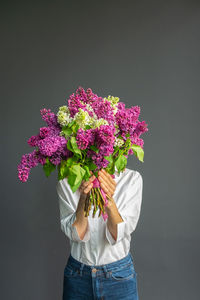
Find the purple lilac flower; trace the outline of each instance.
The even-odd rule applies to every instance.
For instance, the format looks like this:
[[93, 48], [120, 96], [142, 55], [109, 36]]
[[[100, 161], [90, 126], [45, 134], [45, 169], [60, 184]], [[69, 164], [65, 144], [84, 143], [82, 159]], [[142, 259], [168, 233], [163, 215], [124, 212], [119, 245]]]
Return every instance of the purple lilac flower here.
[[77, 132], [76, 141], [79, 149], [85, 150], [83, 149], [89, 148], [89, 146], [94, 144], [95, 138], [95, 130], [93, 129], [88, 129], [84, 131], [82, 128], [79, 128]]
[[96, 129], [96, 140], [98, 148], [101, 144], [114, 144], [115, 138], [114, 136], [115, 128], [114, 126], [102, 125], [100, 127]]
[[43, 120], [47, 123], [48, 126], [55, 125], [55, 127], [58, 123], [57, 122], [57, 117], [53, 112], [52, 114], [51, 109], [48, 109], [44, 108], [40, 110], [41, 115]]
[[39, 135], [41, 139], [42, 139], [48, 136], [50, 131], [50, 128], [48, 127], [43, 127], [39, 129], [41, 130], [40, 131]]
[[51, 136], [53, 137], [48, 137], [37, 142], [37, 145], [41, 154], [45, 155], [50, 157], [52, 155], [61, 148], [66, 145], [67, 141], [66, 140], [63, 136]]
[[138, 136], [138, 137], [142, 134], [148, 131], [147, 125], [145, 121], [141, 121], [143, 122], [139, 122], [138, 121], [137, 126], [135, 130], [135, 132]]
[[32, 147], [34, 147], [38, 144], [37, 143], [40, 139], [39, 135], [35, 135], [37, 136], [32, 136], [28, 139], [27, 143]]
[[38, 165], [39, 161], [38, 163], [37, 151], [35, 149], [33, 152], [26, 154], [22, 155], [21, 161], [19, 165], [18, 166], [18, 175], [19, 179], [23, 182], [26, 182], [28, 178], [31, 168], [32, 168]]
[[109, 124], [113, 125], [114, 123], [115, 118], [114, 117], [114, 108], [112, 107], [110, 102], [106, 100], [100, 99], [99, 100], [92, 103], [91, 104], [92, 107], [95, 113], [99, 119], [102, 118], [103, 118], [108, 121]]
[[70, 113], [70, 117], [74, 117], [74, 116], [79, 110], [79, 108], [83, 108], [82, 109], [86, 106], [85, 105], [81, 103], [81, 99], [85, 99], [82, 96], [80, 100], [79, 89], [78, 90], [77, 88], [76, 93], [71, 94], [68, 100], [68, 106]]
[[[105, 156], [113, 155], [115, 138], [121, 135], [125, 142], [127, 138], [130, 138], [132, 144], [140, 145], [143, 149], [144, 141], [140, 137], [142, 133], [148, 131], [147, 124], [143, 121], [139, 121], [140, 110], [140, 106], [134, 106], [130, 108], [126, 108], [124, 102], [117, 102], [117, 111], [114, 115], [114, 109], [109, 101], [93, 93], [92, 89], [88, 88], [86, 91], [81, 87], [79, 86], [75, 93], [71, 94], [68, 100], [68, 107], [70, 112], [70, 116], [73, 118], [80, 108], [87, 111], [91, 117], [94, 117], [93, 113], [88, 105], [92, 107], [94, 112], [98, 118], [102, 118], [108, 121], [108, 125], [101, 125], [99, 128], [83, 130], [81, 127], [77, 132], [76, 139], [78, 147], [82, 150], [87, 149], [87, 156], [90, 157], [97, 166], [97, 169], [106, 168], [109, 163], [104, 157]], [[57, 117], [50, 109], [42, 108], [40, 112], [43, 120], [47, 123], [47, 127], [41, 127], [38, 134], [28, 139], [27, 143], [32, 147], [38, 147], [33, 152], [23, 155], [20, 163], [18, 166], [18, 177], [23, 182], [27, 181], [31, 168], [35, 167], [39, 163], [43, 165], [46, 163], [46, 157], [49, 157], [50, 162], [55, 165], [59, 165], [61, 160], [73, 156], [73, 153], [67, 149], [67, 141], [64, 137], [60, 135], [62, 128], [57, 121]], [[95, 145], [99, 149], [98, 153], [90, 149], [90, 145]], [[129, 149], [127, 156], [133, 154], [133, 150]], [[115, 124], [118, 126], [118, 133], [116, 134]]]

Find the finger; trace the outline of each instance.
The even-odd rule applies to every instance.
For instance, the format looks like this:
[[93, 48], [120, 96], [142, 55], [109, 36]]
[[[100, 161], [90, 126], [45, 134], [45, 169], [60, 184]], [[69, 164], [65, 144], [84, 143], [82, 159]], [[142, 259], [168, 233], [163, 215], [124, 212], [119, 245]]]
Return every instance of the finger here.
[[108, 180], [108, 179], [100, 175], [98, 179], [99, 179], [100, 183], [101, 184], [105, 185], [103, 186], [106, 187], [107, 190], [110, 191], [111, 195], [112, 194], [114, 193], [116, 188], [114, 187], [116, 186], [112, 186], [112, 185]]
[[88, 179], [91, 181], [93, 181], [95, 179], [95, 175], [94, 174]]
[[113, 179], [109, 173], [107, 173], [103, 168], [99, 173], [100, 175], [104, 177], [104, 178], [110, 182], [110, 184], [114, 185], [115, 187], [116, 183], [114, 179]]
[[116, 187], [111, 185], [110, 182], [106, 181], [101, 175], [99, 178], [100, 184], [103, 183], [105, 187], [106, 187], [109, 192], [110, 190], [110, 194], [114, 194]]
[[93, 175], [93, 176], [89, 178], [90, 179], [86, 182], [86, 186], [90, 184], [94, 181], [95, 177], [95, 175]]
[[100, 176], [99, 180], [101, 184], [102, 183], [105, 185], [107, 189], [111, 191], [111, 193], [115, 191], [115, 187], [110, 184], [110, 182], [109, 182], [102, 177]]
[[106, 177], [111, 181], [113, 185], [116, 185], [116, 182], [115, 181], [110, 174], [103, 169], [101, 170]]
[[87, 187], [93, 180], [94, 182], [95, 176], [94, 174], [91, 178], [90, 176], [90, 179], [88, 181], [84, 181], [83, 184], [83, 188]]
[[108, 194], [111, 198], [112, 194], [111, 191], [106, 187], [104, 183], [101, 183], [101, 186], [105, 193]]
[[84, 189], [84, 193], [86, 193], [87, 194], [93, 186], [93, 183], [91, 183]]
[[99, 179], [98, 177], [99, 181], [104, 180], [106, 182], [107, 182], [108, 185], [113, 189], [117, 188], [116, 187], [116, 183], [114, 184], [112, 183], [114, 182], [109, 179], [112, 177], [109, 177], [104, 174], [100, 172]]

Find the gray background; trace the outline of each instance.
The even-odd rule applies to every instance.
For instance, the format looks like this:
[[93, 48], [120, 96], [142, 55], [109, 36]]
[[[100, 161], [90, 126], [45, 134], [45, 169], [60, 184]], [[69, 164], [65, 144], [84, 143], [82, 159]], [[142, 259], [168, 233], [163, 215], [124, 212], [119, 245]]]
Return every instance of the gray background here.
[[62, 290], [63, 270], [70, 251], [69, 242], [60, 229], [58, 200], [55, 187], [57, 179], [56, 171], [47, 180], [40, 165], [32, 170], [28, 183], [21, 183], [17, 176], [17, 167], [22, 155], [33, 150], [26, 142], [30, 136], [38, 133], [39, 127], [45, 126], [45, 122], [41, 119], [39, 110], [45, 107], [57, 111], [58, 107], [65, 104], [68, 97], [80, 85], [86, 88], [91, 87], [94, 92], [101, 96], [115, 95], [129, 107], [133, 105], [141, 106], [140, 119], [148, 122], [149, 132], [142, 136], [144, 140], [144, 163], [139, 162], [135, 156], [129, 156], [127, 167], [138, 170], [143, 175], [143, 200], [141, 214], [136, 231], [132, 235], [131, 249], [135, 260], [135, 267], [138, 274], [138, 285], [140, 300], [199, 300], [199, 255], [200, 251], [199, 234], [199, 189], [197, 183], [199, 176], [199, 117], [200, 7], [199, 1], [45, 1], [38, 3], [34, 1], [8, 1], [1, 4], [1, 127], [2, 131], [1, 150], [1, 216], [0, 220], [1, 240], [1, 299], [61, 300]]

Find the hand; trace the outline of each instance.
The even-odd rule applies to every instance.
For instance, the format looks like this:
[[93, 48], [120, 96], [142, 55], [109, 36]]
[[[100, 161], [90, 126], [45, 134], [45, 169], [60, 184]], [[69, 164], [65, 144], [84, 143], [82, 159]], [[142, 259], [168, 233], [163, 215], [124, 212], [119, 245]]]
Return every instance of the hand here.
[[[92, 180], [93, 182], [95, 178], [95, 175], [92, 175], [89, 179], [88, 181], [84, 181], [84, 179], [79, 187], [79, 190], [81, 194], [80, 197], [85, 200], [87, 198], [87, 194], [89, 193], [93, 186]], [[89, 173], [93, 174], [92, 172]]]
[[101, 169], [98, 173], [98, 180], [100, 181], [100, 185], [104, 192], [111, 198], [112, 198], [116, 189], [116, 183], [114, 179], [112, 178], [110, 174], [103, 169]]

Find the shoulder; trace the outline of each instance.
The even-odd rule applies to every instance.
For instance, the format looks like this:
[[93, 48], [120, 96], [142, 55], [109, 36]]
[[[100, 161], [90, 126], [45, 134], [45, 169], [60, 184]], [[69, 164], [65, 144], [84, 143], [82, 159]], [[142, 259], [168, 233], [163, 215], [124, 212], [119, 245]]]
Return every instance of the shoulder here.
[[139, 171], [127, 168], [126, 168], [124, 172], [122, 174], [124, 173], [124, 175], [123, 175], [126, 181], [127, 180], [132, 187], [133, 183], [134, 185], [138, 184], [136, 185], [141, 185], [142, 187], [143, 183], [143, 178], [140, 172]]

